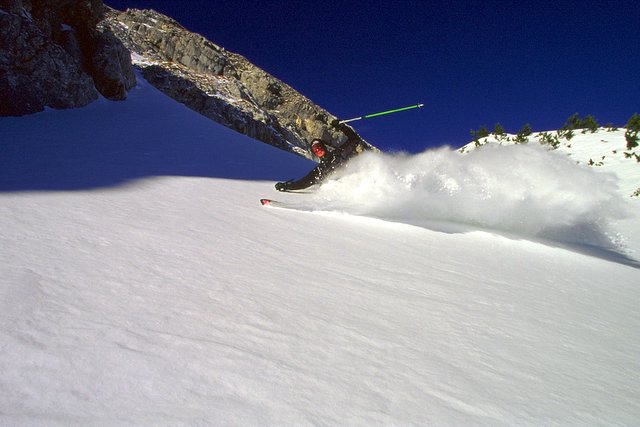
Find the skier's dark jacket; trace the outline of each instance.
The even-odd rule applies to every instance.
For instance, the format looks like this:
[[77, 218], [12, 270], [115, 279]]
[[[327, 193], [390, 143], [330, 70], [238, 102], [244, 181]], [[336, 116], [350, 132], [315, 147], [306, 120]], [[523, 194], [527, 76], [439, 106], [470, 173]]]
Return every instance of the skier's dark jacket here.
[[327, 150], [317, 166], [306, 175], [300, 179], [277, 183], [275, 188], [281, 191], [292, 191], [304, 189], [321, 182], [333, 172], [351, 158], [367, 150], [371, 150], [371, 146], [367, 144], [350, 128], [343, 124], [335, 126], [345, 133], [348, 137], [347, 141], [339, 147], [331, 151]]

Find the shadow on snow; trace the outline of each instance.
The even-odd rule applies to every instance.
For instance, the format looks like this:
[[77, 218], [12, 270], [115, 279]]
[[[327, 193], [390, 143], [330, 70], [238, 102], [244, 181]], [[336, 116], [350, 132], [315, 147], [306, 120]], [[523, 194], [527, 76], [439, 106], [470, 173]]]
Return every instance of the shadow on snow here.
[[181, 176], [252, 180], [282, 180], [304, 175], [314, 164], [308, 160], [249, 138], [210, 120], [167, 97], [141, 79], [126, 101], [114, 102], [101, 99], [84, 108], [72, 110], [49, 110], [28, 116], [0, 118], [0, 192], [77, 190], [118, 185], [127, 181], [152, 176]]

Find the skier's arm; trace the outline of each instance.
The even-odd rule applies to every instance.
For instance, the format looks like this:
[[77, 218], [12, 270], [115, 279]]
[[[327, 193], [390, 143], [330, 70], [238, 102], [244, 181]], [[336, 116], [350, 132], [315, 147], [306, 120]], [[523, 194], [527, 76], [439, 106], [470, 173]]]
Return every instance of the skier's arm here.
[[291, 191], [304, 189], [309, 187], [317, 183], [321, 180], [323, 173], [320, 165], [318, 165], [305, 176], [297, 180], [284, 182], [285, 183], [277, 183], [275, 188], [279, 191]]
[[343, 156], [349, 157], [354, 151], [358, 154], [365, 150], [369, 150], [371, 148], [362, 139], [352, 128], [345, 124], [335, 120], [330, 124], [335, 128], [340, 131], [347, 136], [347, 141], [340, 146], [338, 150], [345, 153]]
[[350, 141], [356, 142], [361, 141], [361, 139], [352, 128], [351, 128], [345, 124], [338, 124], [338, 129], [342, 131], [347, 137], [349, 142]]

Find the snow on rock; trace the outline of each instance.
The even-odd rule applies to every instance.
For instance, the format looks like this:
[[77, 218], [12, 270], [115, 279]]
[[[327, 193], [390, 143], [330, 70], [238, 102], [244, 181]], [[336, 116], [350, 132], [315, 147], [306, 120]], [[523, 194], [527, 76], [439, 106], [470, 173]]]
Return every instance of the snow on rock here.
[[[619, 176], [622, 193], [628, 197], [640, 188], [640, 163], [638, 163], [635, 150], [628, 149], [625, 137], [625, 129], [607, 128], [598, 128], [595, 132], [584, 130], [574, 130], [571, 139], [557, 131], [536, 132], [527, 137], [526, 145], [537, 145], [542, 144], [548, 149], [567, 155], [570, 159], [578, 164], [589, 165], [595, 170], [611, 172]], [[515, 145], [516, 136], [511, 134], [497, 135], [491, 134], [464, 146], [460, 150], [467, 153], [481, 147], [497, 145]], [[553, 145], [548, 144], [549, 140], [553, 141]]]
[[[99, 101], [82, 110], [50, 111], [23, 118], [0, 118], [3, 141], [0, 180], [0, 425], [301, 425], [633, 425], [640, 417], [640, 316], [637, 310], [640, 276], [636, 258], [615, 248], [542, 241], [516, 227], [493, 231], [467, 220], [452, 222], [440, 215], [419, 221], [402, 208], [420, 209], [430, 202], [414, 200], [408, 188], [386, 193], [386, 215], [364, 198], [364, 207], [379, 218], [359, 216], [356, 203], [328, 212], [329, 200], [318, 198], [355, 179], [348, 174], [314, 194], [274, 194], [273, 181], [301, 176], [313, 163], [246, 138], [201, 117], [141, 81], [126, 103]], [[618, 232], [638, 231], [636, 200], [615, 198], [608, 176], [599, 181], [579, 167], [564, 172], [564, 160], [541, 161], [539, 150], [497, 148], [470, 160], [456, 160], [448, 148], [410, 158], [364, 159], [350, 170], [357, 176], [363, 163], [376, 166], [375, 180], [399, 180], [433, 202], [440, 214], [471, 206], [485, 222], [494, 214], [506, 221], [532, 207], [544, 208], [535, 185], [513, 183], [513, 168], [528, 176], [544, 170], [582, 183], [565, 183], [569, 214], [552, 194], [544, 196], [555, 202], [545, 218], [604, 215], [613, 227], [615, 215], [602, 202], [627, 203], [633, 220]], [[258, 206], [265, 195], [325, 212], [299, 212]], [[489, 188], [503, 212], [475, 194]], [[483, 187], [463, 181], [465, 173], [492, 183]], [[583, 193], [582, 212], [569, 196]], [[522, 165], [520, 155], [532, 157], [532, 164]], [[425, 161], [434, 165], [420, 177]], [[584, 195], [585, 184], [597, 191]]]

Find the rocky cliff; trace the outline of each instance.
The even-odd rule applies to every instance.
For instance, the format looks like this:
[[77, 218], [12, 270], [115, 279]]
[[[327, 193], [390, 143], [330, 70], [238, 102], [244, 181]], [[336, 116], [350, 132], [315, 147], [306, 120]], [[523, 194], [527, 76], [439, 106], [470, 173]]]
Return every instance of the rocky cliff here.
[[345, 135], [329, 125], [335, 117], [286, 84], [257, 67], [240, 55], [230, 52], [199, 35], [188, 31], [173, 19], [151, 10], [139, 10], [131, 9], [124, 12], [110, 10], [104, 23], [134, 54], [134, 62], [142, 71], [145, 78], [155, 86], [170, 96], [202, 114], [226, 126], [269, 144], [310, 157], [308, 143], [315, 137], [321, 137], [336, 147], [346, 139]]
[[21, 115], [41, 111], [44, 107], [61, 108], [81, 107], [96, 99], [99, 93], [108, 99], [119, 100], [126, 98], [127, 90], [135, 85], [135, 77], [128, 52], [122, 43], [116, 38], [108, 27], [99, 24], [103, 17], [104, 6], [101, 0], [0, 0], [0, 115]]
[[46, 107], [59, 108], [81, 107], [97, 99], [99, 93], [109, 99], [118, 100], [126, 98], [127, 92], [136, 83], [131, 60], [149, 82], [171, 97], [203, 115], [232, 129], [269, 144], [311, 158], [309, 142], [318, 136], [336, 147], [345, 141], [347, 136], [330, 125], [335, 117], [283, 82], [252, 64], [240, 55], [230, 52], [199, 35], [188, 31], [173, 19], [151, 10], [128, 10], [122, 13], [104, 5], [101, 0], [0, 0], [0, 115], [21, 115], [41, 111]]

